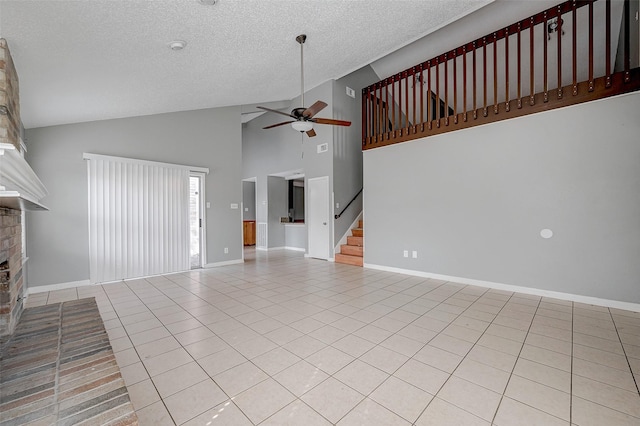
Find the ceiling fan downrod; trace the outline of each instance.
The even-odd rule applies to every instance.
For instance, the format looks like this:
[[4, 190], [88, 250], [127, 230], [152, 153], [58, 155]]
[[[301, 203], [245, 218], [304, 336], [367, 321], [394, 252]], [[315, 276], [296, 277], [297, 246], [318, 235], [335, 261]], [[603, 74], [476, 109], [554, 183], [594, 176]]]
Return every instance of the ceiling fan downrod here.
[[305, 34], [302, 34], [297, 36], [295, 40], [300, 44], [301, 48], [301, 55], [300, 53], [301, 59], [301, 107], [304, 108], [304, 61], [303, 50], [304, 50], [303, 46], [305, 42], [307, 37]]

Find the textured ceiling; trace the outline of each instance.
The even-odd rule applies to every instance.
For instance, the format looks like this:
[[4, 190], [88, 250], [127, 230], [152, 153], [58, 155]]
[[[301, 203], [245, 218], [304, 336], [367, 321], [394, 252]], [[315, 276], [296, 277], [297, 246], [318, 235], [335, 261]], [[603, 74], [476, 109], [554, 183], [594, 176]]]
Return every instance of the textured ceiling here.
[[[299, 95], [299, 47], [294, 37], [302, 32], [308, 35], [305, 51], [305, 86], [310, 88], [347, 74], [492, 1], [488, 0], [219, 0], [215, 6], [203, 6], [196, 0], [155, 0], [13, 1], [1, 0], [0, 5], [0, 35], [8, 41], [20, 77], [22, 118], [26, 128], [113, 118], [232, 105], [245, 105], [289, 99]], [[168, 49], [168, 43], [177, 38], [188, 43], [184, 50], [175, 52]]]

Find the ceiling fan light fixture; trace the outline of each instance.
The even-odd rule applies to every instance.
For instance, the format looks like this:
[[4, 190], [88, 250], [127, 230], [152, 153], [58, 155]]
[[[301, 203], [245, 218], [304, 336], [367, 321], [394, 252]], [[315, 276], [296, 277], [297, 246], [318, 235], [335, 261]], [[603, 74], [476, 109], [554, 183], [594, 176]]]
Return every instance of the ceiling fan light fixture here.
[[305, 121], [295, 121], [291, 123], [292, 128], [300, 132], [305, 132], [309, 131], [313, 129], [313, 126], [311, 122]]

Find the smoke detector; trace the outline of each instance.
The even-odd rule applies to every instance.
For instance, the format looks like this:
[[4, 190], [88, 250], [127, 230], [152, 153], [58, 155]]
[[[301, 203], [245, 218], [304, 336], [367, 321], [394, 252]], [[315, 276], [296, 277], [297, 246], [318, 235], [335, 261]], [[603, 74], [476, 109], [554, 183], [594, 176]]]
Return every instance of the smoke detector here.
[[186, 41], [178, 40], [176, 40], [169, 43], [169, 46], [172, 50], [177, 51], [184, 49], [184, 48], [186, 45], [187, 44]]

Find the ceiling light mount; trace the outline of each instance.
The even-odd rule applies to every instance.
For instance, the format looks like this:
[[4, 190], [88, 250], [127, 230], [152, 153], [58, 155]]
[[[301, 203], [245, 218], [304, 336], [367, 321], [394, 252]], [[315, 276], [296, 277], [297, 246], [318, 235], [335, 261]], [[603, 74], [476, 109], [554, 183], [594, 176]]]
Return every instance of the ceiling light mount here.
[[209, 6], [214, 6], [217, 2], [219, 0], [198, 0], [202, 5]]
[[185, 42], [187, 41], [179, 40], [175, 40], [169, 43], [170, 50], [177, 51], [184, 49], [187, 43]]

